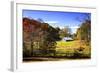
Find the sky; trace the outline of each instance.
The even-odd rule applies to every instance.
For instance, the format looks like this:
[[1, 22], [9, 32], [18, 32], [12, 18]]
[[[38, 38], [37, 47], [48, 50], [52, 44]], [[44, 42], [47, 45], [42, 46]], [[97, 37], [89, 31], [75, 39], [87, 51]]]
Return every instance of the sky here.
[[80, 26], [82, 22], [81, 21], [87, 18], [88, 15], [91, 19], [91, 14], [89, 13], [75, 12], [67, 12], [53, 11], [47, 11], [33, 10], [23, 10], [22, 17], [27, 17], [31, 19], [35, 19], [36, 20], [41, 19], [45, 22], [50, 24], [50, 25], [54, 27], [58, 27], [62, 29], [62, 28], [67, 27], [69, 27], [70, 28], [72, 33], [75, 33], [77, 29], [78, 27], [79, 29], [79, 25]]

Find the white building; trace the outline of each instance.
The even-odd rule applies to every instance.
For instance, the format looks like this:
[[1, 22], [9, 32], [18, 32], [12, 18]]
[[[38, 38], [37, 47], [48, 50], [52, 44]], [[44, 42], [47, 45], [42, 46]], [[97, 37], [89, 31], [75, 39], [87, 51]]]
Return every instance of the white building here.
[[63, 40], [61, 41], [70, 41], [74, 40], [70, 37], [65, 37], [61, 39]]

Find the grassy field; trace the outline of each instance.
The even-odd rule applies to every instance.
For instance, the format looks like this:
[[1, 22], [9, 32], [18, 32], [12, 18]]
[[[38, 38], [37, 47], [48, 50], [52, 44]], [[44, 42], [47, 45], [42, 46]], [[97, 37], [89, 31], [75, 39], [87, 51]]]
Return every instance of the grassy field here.
[[[91, 51], [91, 49], [89, 45], [84, 44], [78, 40], [73, 40], [75, 41], [57, 41], [56, 50], [57, 52], [61, 53], [65, 53], [65, 54], [62, 54], [64, 56], [65, 55], [66, 55], [66, 53], [67, 53], [72, 54], [76, 52], [84, 55], [90, 57]], [[80, 48], [81, 47], [84, 49], [80, 50]], [[60, 54], [57, 55], [61, 55], [61, 54]]]

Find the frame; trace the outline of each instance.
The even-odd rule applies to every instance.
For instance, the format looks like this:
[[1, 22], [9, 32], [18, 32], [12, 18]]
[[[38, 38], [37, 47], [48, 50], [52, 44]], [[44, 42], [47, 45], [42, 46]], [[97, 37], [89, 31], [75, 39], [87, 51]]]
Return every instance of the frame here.
[[[22, 70], [23, 71], [23, 70], [35, 70], [35, 69], [39, 69], [42, 70], [42, 69], [66, 68], [67, 67], [93, 66], [96, 65], [96, 48], [95, 48], [95, 42], [96, 42], [95, 38], [94, 38], [94, 34], [96, 32], [94, 29], [96, 29], [96, 24], [95, 23], [96, 23], [96, 8], [93, 8], [93, 7], [74, 7], [74, 6], [64, 6], [62, 5], [62, 6], [59, 6], [59, 5], [34, 4], [34, 3], [25, 3], [23, 2], [21, 3], [21, 2], [13, 2], [11, 3], [11, 7], [12, 7], [12, 13], [11, 14], [12, 14], [12, 17], [11, 18], [13, 20], [11, 21], [12, 27], [11, 28], [12, 28], [12, 37], [11, 38], [12, 38], [12, 49], [11, 49], [11, 55], [12, 57], [11, 57], [11, 70], [16, 71], [17, 70], [18, 71]], [[91, 27], [90, 28], [91, 30], [90, 30], [90, 35], [89, 35], [92, 38], [90, 39], [90, 44], [91, 45], [90, 48], [92, 49], [89, 51], [90, 53], [89, 57], [88, 57], [88, 60], [86, 56], [86, 59], [80, 56], [79, 54], [81, 54], [81, 51], [80, 50], [82, 50], [82, 49], [79, 49], [80, 53], [78, 53], [78, 56], [76, 52], [76, 56], [74, 56], [74, 58], [73, 58], [73, 54], [72, 54], [71, 59], [68, 60], [63, 60], [61, 58], [58, 58], [58, 57], [65, 57], [65, 56], [62, 56], [62, 54], [60, 54], [61, 55], [56, 57], [57, 58], [57, 60], [54, 59], [52, 59], [51, 60], [48, 58], [48, 56], [46, 56], [46, 55], [48, 55], [48, 54], [46, 54], [44, 55], [44, 53], [42, 53], [42, 56], [40, 55], [41, 53], [39, 53], [39, 55], [37, 55], [37, 52], [34, 52], [34, 53], [32, 52], [33, 54], [32, 55], [33, 55], [34, 53], [36, 53], [36, 55], [34, 56], [35, 57], [35, 59], [32, 58], [31, 60], [30, 58], [26, 58], [26, 55], [25, 55], [25, 58], [23, 57], [23, 41], [25, 41], [25, 39], [23, 39], [25, 35], [23, 33], [24, 32], [24, 25], [23, 25], [24, 23], [23, 23], [23, 19], [22, 18], [24, 18], [24, 16], [26, 17], [26, 20], [27, 20], [27, 18], [34, 19], [32, 17], [29, 17], [26, 15], [26, 16], [24, 15], [25, 13], [24, 13], [26, 11], [26, 12], [29, 11], [30, 12], [30, 11], [33, 11], [33, 12], [36, 11], [37, 12], [43, 13], [44, 12], [44, 13], [54, 13], [55, 12], [57, 14], [58, 13], [58, 15], [64, 14], [65, 13], [65, 14], [69, 12], [69, 13], [72, 13], [73, 15], [72, 17], [74, 17], [74, 14], [77, 13], [77, 14], [83, 14], [84, 13], [84, 14], [90, 14], [90, 18], [89, 19], [92, 22], [90, 23]], [[63, 41], [72, 41], [73, 39], [69, 37], [69, 38], [64, 37], [62, 38]], [[44, 21], [42, 19], [38, 19], [39, 23], [45, 22], [48, 23], [49, 25], [50, 21]], [[40, 59], [40, 57], [44, 57], [44, 61], [41, 62], [41, 61], [38, 62], [37, 58]], [[84, 21], [85, 22], [85, 20], [88, 20], [83, 18], [81, 19], [80, 17], [78, 21], [83, 22]], [[22, 61], [27, 61], [27, 60], [30, 60], [28, 63], [26, 63]], [[36, 59], [36, 61], [35, 62], [29, 62]], [[62, 25], [58, 25], [58, 27], [61, 27], [62, 28], [61, 26], [63, 26], [63, 24]], [[51, 21], [51, 24], [52, 22], [55, 23], [56, 21]], [[49, 56], [51, 58], [51, 53]], [[56, 61], [60, 59], [61, 61]], [[50, 61], [46, 61], [46, 59]], [[38, 43], [35, 43], [35, 44], [38, 44]], [[71, 14], [68, 15], [70, 16]], [[48, 53], [51, 51], [47, 52]], [[65, 55], [64, 53], [63, 55]], [[39, 56], [39, 58], [37, 56]], [[44, 57], [45, 55], [46, 57]], [[52, 60], [54, 60], [53, 62]], [[43, 61], [43, 58], [42, 58]], [[41, 14], [41, 15], [43, 15]], [[35, 28], [37, 28], [35, 27]], [[76, 51], [77, 52], [77, 50]], [[74, 52], [75, 53], [75, 51]], [[68, 55], [67, 56], [68, 57]], [[95, 24], [95, 25], [94, 25]], [[51, 25], [50, 25], [51, 26]], [[57, 25], [56, 25], [57, 26]], [[80, 25], [81, 26], [81, 25]], [[38, 37], [38, 36], [37, 36]], [[48, 37], [49, 37], [49, 36]], [[86, 40], [87, 41], [87, 40]], [[50, 43], [49, 43], [50, 44]], [[41, 47], [40, 48], [41, 48]], [[33, 51], [33, 50], [32, 51]], [[37, 50], [36, 50], [37, 51]], [[57, 55], [57, 54], [56, 54]], [[75, 54], [74, 54], [75, 55]], [[54, 56], [53, 57], [54, 57]], [[70, 57], [69, 57], [70, 58]], [[46, 59], [45, 59], [46, 58]], [[47, 59], [48, 58], [48, 59]], [[64, 59], [64, 58], [63, 58]], [[78, 59], [77, 59], [78, 58]], [[81, 59], [82, 58], [82, 59]], [[44, 66], [45, 65], [45, 66]]]

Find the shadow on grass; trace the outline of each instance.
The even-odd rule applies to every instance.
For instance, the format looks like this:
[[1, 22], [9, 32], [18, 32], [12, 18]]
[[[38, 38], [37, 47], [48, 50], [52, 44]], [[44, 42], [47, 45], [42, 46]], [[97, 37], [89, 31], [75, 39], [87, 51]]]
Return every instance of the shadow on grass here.
[[46, 57], [42, 56], [40, 57], [31, 57], [23, 58], [24, 63], [25, 62], [34, 61], [32, 62], [37, 61], [54, 61], [67, 60], [74, 60], [79, 59], [77, 60], [82, 59], [84, 60], [85, 59], [91, 59], [91, 57], [85, 56], [80, 57], [82, 56], [78, 57], [80, 56], [77, 57], [77, 56], [68, 57], [64, 56], [50, 56]]

